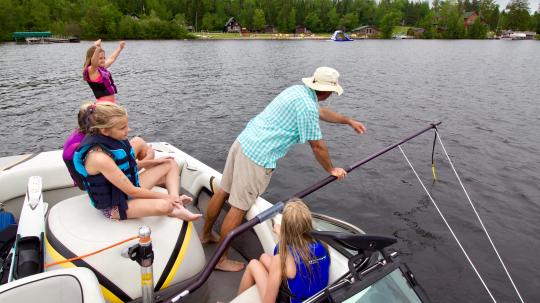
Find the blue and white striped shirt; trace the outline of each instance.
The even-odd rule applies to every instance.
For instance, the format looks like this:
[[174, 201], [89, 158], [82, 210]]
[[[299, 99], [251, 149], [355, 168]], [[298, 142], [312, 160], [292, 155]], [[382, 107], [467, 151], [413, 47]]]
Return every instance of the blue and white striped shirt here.
[[315, 91], [303, 85], [295, 85], [286, 89], [277, 96], [263, 111], [250, 121], [238, 138], [244, 154], [257, 164], [266, 168], [276, 168], [278, 160], [283, 157], [294, 144], [303, 143], [309, 140], [318, 140], [322, 139], [322, 135], [319, 124], [319, 106]]

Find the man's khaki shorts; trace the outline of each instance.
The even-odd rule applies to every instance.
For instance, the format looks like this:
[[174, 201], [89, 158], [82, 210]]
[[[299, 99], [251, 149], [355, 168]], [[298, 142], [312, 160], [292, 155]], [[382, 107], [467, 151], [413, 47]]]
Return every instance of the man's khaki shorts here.
[[258, 196], [265, 191], [270, 181], [274, 169], [267, 169], [255, 163], [246, 156], [242, 151], [240, 143], [237, 139], [232, 145], [229, 151], [224, 170], [221, 182], [221, 186], [224, 191], [230, 194], [228, 201], [230, 205], [247, 212], [254, 203]]

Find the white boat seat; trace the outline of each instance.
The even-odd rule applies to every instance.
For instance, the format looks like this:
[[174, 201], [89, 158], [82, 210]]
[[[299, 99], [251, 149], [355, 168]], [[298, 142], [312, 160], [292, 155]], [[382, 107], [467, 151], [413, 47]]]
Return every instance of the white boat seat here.
[[30, 302], [53, 303], [80, 303], [89, 302], [98, 303], [105, 302], [97, 280], [94, 274], [89, 269], [83, 268], [71, 268], [52, 271], [38, 274], [23, 278], [7, 284], [0, 285], [0, 302], [23, 303]]
[[[119, 221], [111, 220], [104, 217], [101, 212], [92, 206], [88, 196], [85, 194], [59, 202], [50, 210], [46, 223], [46, 264], [76, 256], [84, 255], [137, 235], [139, 227], [145, 225], [150, 227], [154, 254], [154, 284], [156, 291], [186, 280], [201, 271], [205, 264], [205, 256], [202, 246], [192, 223], [169, 217], [149, 217]], [[134, 240], [100, 253], [71, 263], [52, 266], [48, 270], [60, 268], [62, 266], [79, 266], [91, 268], [96, 275], [102, 287], [105, 298], [109, 301], [121, 300], [130, 301], [141, 296], [140, 278], [140, 267], [136, 262], [121, 256], [122, 250], [128, 248], [138, 242]]]
[[258, 303], [262, 302], [262, 300], [260, 296], [260, 294], [256, 285], [254, 285], [249, 288], [243, 292], [231, 301], [230, 303]]

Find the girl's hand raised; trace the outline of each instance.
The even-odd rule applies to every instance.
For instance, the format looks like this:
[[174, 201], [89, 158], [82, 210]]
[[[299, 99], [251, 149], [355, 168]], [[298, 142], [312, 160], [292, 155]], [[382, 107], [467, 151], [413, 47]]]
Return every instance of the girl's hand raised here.
[[101, 47], [101, 39], [99, 39], [94, 42], [94, 46], [99, 47]]
[[120, 41], [119, 44], [120, 49], [123, 49], [124, 48], [126, 44], [125, 41]]

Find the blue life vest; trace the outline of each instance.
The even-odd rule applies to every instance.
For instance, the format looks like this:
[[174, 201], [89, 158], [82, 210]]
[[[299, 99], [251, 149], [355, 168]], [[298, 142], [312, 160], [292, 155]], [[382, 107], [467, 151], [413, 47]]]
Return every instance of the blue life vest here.
[[[328, 252], [325, 247], [320, 241], [310, 243], [310, 253], [311, 257], [308, 266], [310, 266], [311, 272], [307, 270], [306, 266], [303, 262], [295, 263], [296, 267], [296, 274], [294, 278], [283, 281], [280, 287], [278, 295], [277, 302], [283, 302], [300, 303], [312, 296], [327, 286], [329, 279], [330, 257]], [[274, 255], [278, 253], [278, 243], [274, 250]]]
[[98, 209], [106, 209], [114, 206], [118, 206], [119, 214], [121, 220], [127, 219], [126, 211], [128, 207], [127, 202], [129, 197], [122, 191], [115, 186], [101, 174], [93, 175], [89, 175], [85, 168], [86, 157], [91, 148], [97, 145], [114, 160], [116, 164], [131, 182], [134, 186], [139, 187], [138, 171], [136, 162], [135, 154], [128, 140], [119, 141], [103, 135], [87, 135], [76, 150], [73, 157], [73, 163], [76, 171], [79, 175], [94, 207]]

